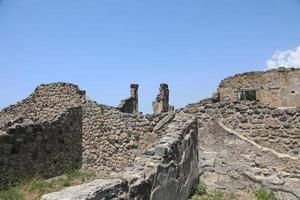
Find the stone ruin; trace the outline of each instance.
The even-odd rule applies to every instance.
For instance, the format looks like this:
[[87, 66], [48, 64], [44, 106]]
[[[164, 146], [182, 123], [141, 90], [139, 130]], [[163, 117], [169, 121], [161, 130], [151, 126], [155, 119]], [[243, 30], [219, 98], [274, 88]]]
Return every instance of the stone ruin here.
[[122, 100], [120, 104], [117, 108], [118, 109], [122, 112], [129, 113], [134, 113], [134, 114], [138, 113], [138, 89], [139, 85], [137, 84], [131, 84], [130, 86], [131, 90], [130, 92], [131, 96], [128, 98], [124, 100]]
[[159, 93], [156, 98], [156, 101], [153, 102], [153, 106], [154, 114], [159, 114], [161, 113], [174, 111], [174, 106], [169, 105], [169, 89], [167, 84], [163, 83], [160, 85]]
[[269, 105], [280, 107], [287, 107], [300, 106], [300, 70], [292, 68], [277, 68], [279, 69], [270, 70], [263, 72], [254, 72], [238, 74], [233, 77], [229, 77], [225, 79], [220, 83], [217, 94], [221, 101], [228, 100], [234, 101], [239, 100], [256, 100]]
[[[204, 182], [210, 190], [217, 190], [236, 194], [239, 199], [252, 199], [253, 192], [265, 186], [273, 191], [277, 199], [300, 200], [300, 107], [277, 107], [261, 101], [244, 99], [240, 100], [223, 99], [220, 93], [220, 102], [213, 97], [171, 112], [163, 112], [145, 116], [137, 111], [137, 89], [132, 91], [128, 106], [131, 110], [125, 108], [122, 113], [119, 108], [94, 103], [77, 85], [62, 83], [42, 84], [26, 99], [16, 104], [3, 109], [0, 113], [0, 184], [3, 185], [17, 177], [24, 176], [29, 177], [38, 172], [47, 179], [61, 174], [64, 163], [71, 163], [74, 167], [96, 171], [99, 178], [91, 182], [69, 188], [43, 196], [41, 200], [70, 200], [74, 199], [87, 200], [109, 199], [122, 200], [128, 199], [177, 200], [188, 199], [194, 187], [200, 182]], [[287, 69], [288, 74], [299, 71]], [[253, 73], [260, 77], [262, 73]], [[280, 68], [277, 73], [283, 73]], [[251, 75], [254, 80], [256, 75]], [[295, 90], [295, 95], [300, 91]], [[163, 94], [169, 94], [164, 90]]]
[[[160, 83], [159, 93], [156, 98], [156, 101], [153, 102], [153, 108], [154, 114], [158, 114], [175, 111], [174, 110], [174, 106], [169, 105], [169, 91], [168, 84], [164, 83], [162, 83], [161, 85]], [[131, 90], [131, 92], [130, 90], [131, 95], [129, 98], [122, 100], [120, 104], [118, 105], [117, 109], [125, 113], [130, 113], [137, 114], [138, 112], [138, 89], [139, 85], [137, 84], [131, 84], [130, 86]]]

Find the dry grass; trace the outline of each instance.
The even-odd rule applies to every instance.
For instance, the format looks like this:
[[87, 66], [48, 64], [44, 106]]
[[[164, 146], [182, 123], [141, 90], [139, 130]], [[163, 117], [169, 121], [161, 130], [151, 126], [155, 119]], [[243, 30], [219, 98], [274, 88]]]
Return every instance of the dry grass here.
[[8, 187], [4, 189], [0, 190], [0, 200], [39, 200], [43, 194], [45, 194], [61, 190], [61, 189], [72, 186], [81, 184], [92, 180], [95, 178], [95, 174], [91, 172], [85, 172], [75, 169], [67, 169], [63, 176], [58, 177], [54, 179], [46, 180], [38, 176], [35, 177], [29, 180], [24, 181], [17, 185]]

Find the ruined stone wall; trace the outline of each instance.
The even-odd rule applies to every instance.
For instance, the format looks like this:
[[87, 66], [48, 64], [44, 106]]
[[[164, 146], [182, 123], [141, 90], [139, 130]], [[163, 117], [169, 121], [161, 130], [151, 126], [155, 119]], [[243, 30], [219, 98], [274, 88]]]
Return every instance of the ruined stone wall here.
[[111, 109], [110, 107], [98, 105], [94, 103], [90, 102], [84, 105], [85, 110], [83, 120], [83, 166], [88, 169], [92, 169], [105, 175], [109, 175], [110, 173], [119, 172], [128, 166], [128, 164], [132, 163], [135, 158], [140, 155], [143, 150], [156, 144], [157, 140], [162, 136], [163, 127], [159, 127], [168, 123], [168, 114], [158, 115], [135, 115], [122, 113], [115, 109]]
[[79, 87], [73, 84], [61, 83], [52, 83], [50, 84], [43, 84], [37, 87], [33, 93], [27, 98], [23, 100], [0, 111], [0, 130], [5, 131], [6, 127], [11, 125], [15, 123], [20, 123], [20, 122], [29, 124], [40, 123], [47, 120], [50, 120], [58, 114], [65, 111], [68, 108], [79, 107], [82, 103], [86, 101], [84, 97], [85, 95], [85, 91], [80, 90]]
[[260, 187], [264, 186], [271, 189], [279, 199], [300, 199], [300, 191], [298, 186], [300, 183], [300, 158], [299, 154], [300, 148], [300, 112], [299, 108], [292, 108], [282, 109], [265, 105], [261, 103], [245, 101], [241, 102], [233, 102], [227, 101], [214, 103], [208, 99], [199, 103], [189, 105], [181, 110], [184, 112], [195, 115], [198, 119], [199, 131], [199, 153], [200, 181], [208, 185], [211, 190], [220, 190], [237, 194], [242, 199], [250, 199], [255, 197], [248, 196], [261, 188]]
[[16, 179], [27, 178], [38, 174], [47, 178], [62, 174], [65, 168], [70, 166], [77, 167], [81, 167], [82, 143], [82, 115], [81, 108], [69, 108], [64, 113], [55, 115], [52, 120], [46, 120], [42, 122], [33, 124], [23, 122], [13, 123], [6, 125], [6, 130], [0, 134], [0, 185], [3, 185]]
[[118, 109], [108, 106], [98, 104], [85, 95], [84, 91], [80, 90], [78, 86], [72, 84], [62, 83], [42, 84], [26, 99], [16, 104], [4, 109], [0, 113], [0, 131], [4, 133], [9, 127], [19, 123], [34, 124], [39, 124], [45, 121], [51, 121], [58, 113], [63, 113], [65, 109], [75, 107], [82, 107], [82, 166], [87, 169], [94, 170], [105, 176], [118, 172], [127, 167], [133, 161], [135, 157], [140, 155], [143, 150], [156, 144], [157, 140], [162, 136], [163, 126], [168, 123], [171, 119], [168, 114], [154, 115], [129, 114], [120, 112]]
[[300, 109], [296, 108], [288, 108], [284, 109], [265, 105], [261, 103], [245, 101], [243, 102], [228, 102], [196, 104], [185, 107], [185, 112], [196, 114], [202, 124], [217, 120], [229, 128], [235, 130], [244, 136], [263, 146], [271, 148], [280, 153], [288, 154], [296, 157], [300, 151]]
[[68, 200], [77, 199], [86, 200], [109, 199], [122, 200], [129, 199], [174, 200], [180, 200], [187, 199], [198, 181], [199, 170], [198, 167], [198, 158], [197, 123], [196, 119], [189, 115], [182, 113], [176, 113], [164, 129], [164, 137], [158, 140], [157, 144], [151, 148], [146, 149], [140, 156], [135, 158], [133, 164], [124, 171], [118, 174], [119, 178], [111, 179], [101, 179], [82, 185], [69, 188], [62, 191], [42, 196], [42, 200], [58, 200], [63, 199]]
[[229, 99], [229, 100], [233, 101], [237, 100], [238, 96], [237, 92], [245, 90], [255, 90], [257, 99], [258, 100], [263, 103], [281, 107], [287, 107], [300, 106], [300, 70], [291, 68], [290, 69], [280, 68], [279, 69], [271, 70], [264, 72], [253, 72], [240, 74], [224, 79], [219, 86], [218, 91], [221, 101]]

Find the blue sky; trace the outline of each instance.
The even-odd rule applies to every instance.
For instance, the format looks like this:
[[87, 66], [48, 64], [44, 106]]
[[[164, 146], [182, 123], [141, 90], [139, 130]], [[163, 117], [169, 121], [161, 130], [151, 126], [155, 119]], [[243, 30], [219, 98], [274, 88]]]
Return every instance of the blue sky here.
[[202, 98], [209, 97], [223, 78], [240, 72], [256, 70], [265, 70], [267, 66], [266, 62], [271, 59], [277, 62], [279, 55], [283, 54], [287, 57], [298, 58], [295, 53], [300, 41], [300, 0], [161, 0], [26, 0], [0, 0], [0, 109], [27, 97], [38, 84], [59, 81], [77, 83], [92, 98], [101, 104], [116, 105], [129, 95], [129, 83], [140, 83], [140, 110], [147, 113], [152, 111], [151, 104], [157, 94], [160, 82], [165, 82], [169, 84], [170, 90], [170, 103], [178, 108], [190, 103], [196, 102]]

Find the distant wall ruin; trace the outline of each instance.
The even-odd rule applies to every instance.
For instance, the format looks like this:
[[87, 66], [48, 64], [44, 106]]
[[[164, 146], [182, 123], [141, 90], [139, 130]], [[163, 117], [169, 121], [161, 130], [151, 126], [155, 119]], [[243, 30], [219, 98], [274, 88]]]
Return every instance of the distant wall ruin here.
[[218, 89], [218, 93], [221, 101], [226, 100], [236, 101], [237, 100], [257, 100], [263, 103], [281, 107], [289, 107], [300, 106], [300, 70], [291, 68], [279, 68], [277, 69], [271, 70], [264, 72], [254, 72], [239, 74], [232, 77], [227, 78], [222, 81]]
[[163, 83], [161, 85], [160, 83], [159, 93], [156, 98], [157, 99], [153, 102], [153, 106], [154, 114], [158, 114], [166, 112], [169, 112], [174, 110], [174, 106], [169, 105], [169, 89], [167, 84]]
[[131, 90], [130, 92], [131, 96], [128, 98], [124, 100], [122, 100], [120, 104], [117, 108], [118, 109], [122, 112], [127, 113], [138, 113], [138, 89], [139, 85], [137, 84], [131, 84], [130, 86]]

